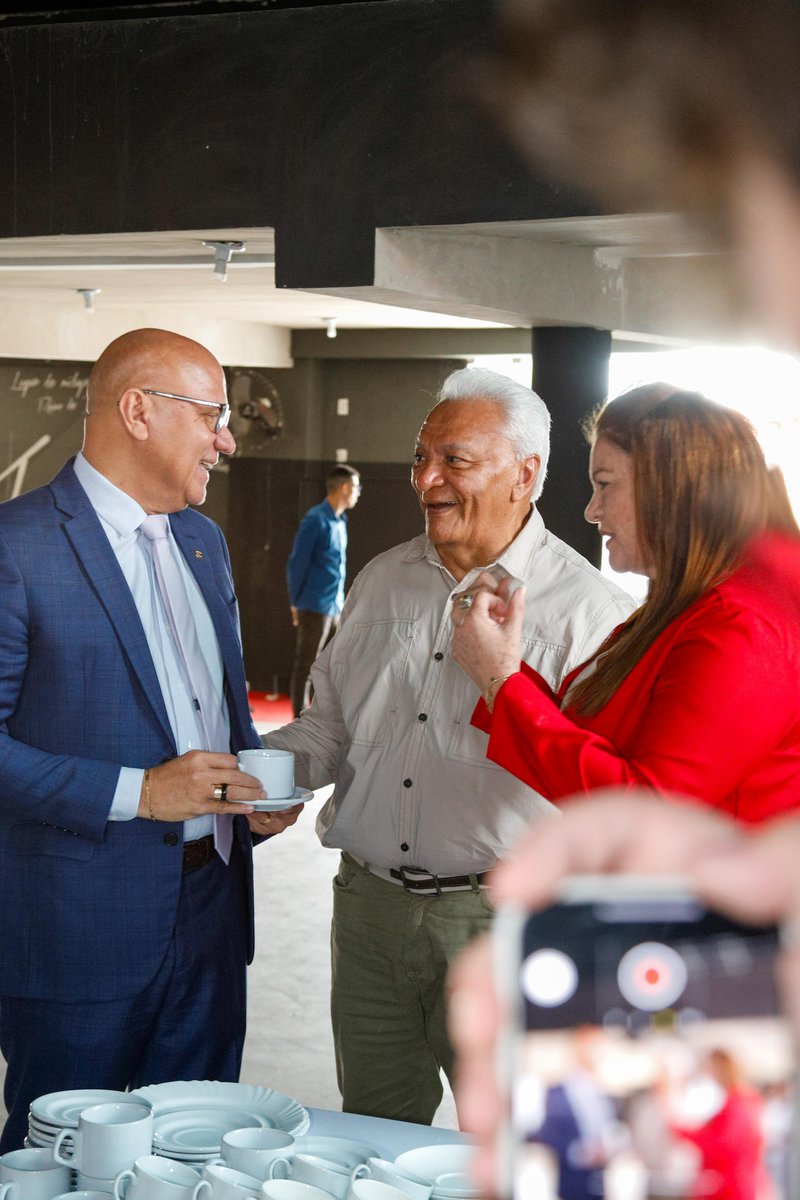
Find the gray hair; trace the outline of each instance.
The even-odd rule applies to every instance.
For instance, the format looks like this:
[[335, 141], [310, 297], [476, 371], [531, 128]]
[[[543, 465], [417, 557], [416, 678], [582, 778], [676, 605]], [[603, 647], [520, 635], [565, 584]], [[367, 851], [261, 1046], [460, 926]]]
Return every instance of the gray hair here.
[[537, 500], [541, 494], [546, 476], [550, 447], [550, 413], [541, 398], [531, 389], [503, 375], [485, 368], [463, 368], [455, 371], [446, 378], [437, 397], [437, 403], [454, 401], [461, 402], [487, 400], [497, 404], [503, 411], [504, 435], [510, 440], [520, 460], [536, 454], [540, 459], [540, 468], [532, 494], [533, 501]]

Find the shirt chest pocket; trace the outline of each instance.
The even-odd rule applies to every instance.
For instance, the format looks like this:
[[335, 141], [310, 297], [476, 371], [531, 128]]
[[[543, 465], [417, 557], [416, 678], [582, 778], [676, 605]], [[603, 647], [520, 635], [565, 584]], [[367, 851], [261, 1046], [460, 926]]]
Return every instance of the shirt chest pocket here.
[[405, 618], [365, 622], [353, 622], [349, 625], [346, 652], [331, 665], [333, 682], [342, 701], [343, 713], [352, 744], [383, 745], [387, 740], [399, 706], [418, 620]]
[[[454, 695], [454, 708], [455, 716], [452, 736], [448, 750], [448, 757], [477, 766], [496, 769], [494, 764], [486, 757], [488, 737], [483, 731], [471, 725], [471, 720], [477, 700], [476, 689], [464, 672], [460, 672]], [[560, 681], [565, 655], [564, 645], [551, 643], [538, 639], [522, 637], [522, 656], [525, 662], [542, 675], [551, 687], [556, 687]]]

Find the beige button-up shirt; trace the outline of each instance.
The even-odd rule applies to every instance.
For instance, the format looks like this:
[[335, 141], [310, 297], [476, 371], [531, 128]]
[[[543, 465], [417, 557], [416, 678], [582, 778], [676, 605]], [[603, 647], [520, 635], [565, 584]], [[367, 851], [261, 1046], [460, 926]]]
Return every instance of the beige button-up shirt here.
[[[324, 845], [342, 848], [378, 867], [415, 866], [442, 876], [484, 871], [506, 854], [531, 822], [557, 812], [547, 800], [486, 758], [487, 735], [469, 724], [478, 696], [477, 688], [450, 656], [450, 599], [478, 576], [478, 569], [456, 582], [424, 534], [373, 559], [356, 578], [345, 604], [339, 631], [312, 668], [313, 704], [297, 721], [264, 737], [265, 744], [295, 751], [297, 784], [315, 789], [334, 781], [334, 791], [318, 816], [317, 831]], [[522, 531], [496, 562], [527, 585], [523, 657], [555, 689], [635, 607], [632, 598], [546, 529], [535, 508]]]

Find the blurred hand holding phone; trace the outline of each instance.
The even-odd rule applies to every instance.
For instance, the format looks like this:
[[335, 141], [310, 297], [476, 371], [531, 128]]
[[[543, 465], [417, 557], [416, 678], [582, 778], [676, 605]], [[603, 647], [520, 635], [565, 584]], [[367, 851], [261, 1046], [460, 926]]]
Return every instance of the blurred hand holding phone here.
[[790, 1200], [791, 1084], [794, 1066], [792, 1040], [780, 1010], [773, 969], [780, 939], [776, 926], [743, 926], [706, 908], [676, 878], [576, 875], [563, 883], [559, 903], [534, 914], [504, 908], [498, 915], [493, 939], [497, 987], [510, 1019], [499, 1047], [501, 1084], [509, 1096], [510, 1120], [501, 1135], [499, 1193], [517, 1200], [593, 1200], [646, 1200], [651, 1197], [692, 1195], [741, 1200]]

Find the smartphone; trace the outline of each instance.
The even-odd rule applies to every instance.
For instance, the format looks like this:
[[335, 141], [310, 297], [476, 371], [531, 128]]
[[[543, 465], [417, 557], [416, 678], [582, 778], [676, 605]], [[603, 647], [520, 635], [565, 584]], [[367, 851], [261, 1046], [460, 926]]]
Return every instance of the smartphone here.
[[794, 1045], [779, 1004], [774, 967], [781, 937], [776, 926], [752, 927], [733, 922], [703, 905], [679, 879], [653, 877], [587, 876], [566, 880], [556, 905], [534, 914], [502, 909], [495, 922], [494, 943], [497, 987], [509, 1019], [500, 1044], [499, 1070], [511, 1114], [501, 1137], [499, 1194], [517, 1200], [653, 1200], [657, 1197], [735, 1197], [739, 1200], [794, 1200], [792, 1167]]

